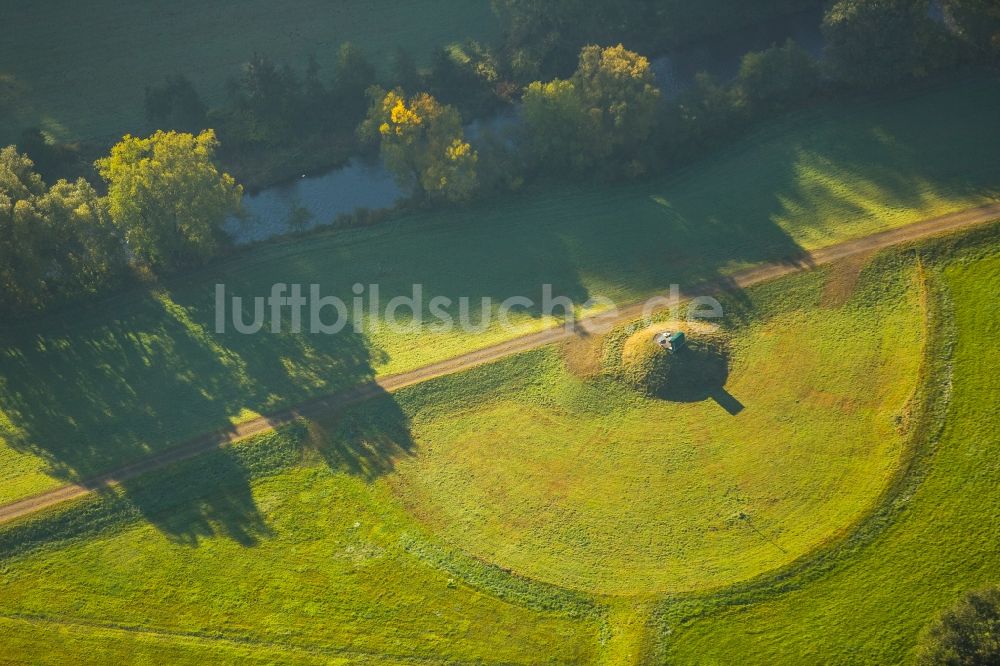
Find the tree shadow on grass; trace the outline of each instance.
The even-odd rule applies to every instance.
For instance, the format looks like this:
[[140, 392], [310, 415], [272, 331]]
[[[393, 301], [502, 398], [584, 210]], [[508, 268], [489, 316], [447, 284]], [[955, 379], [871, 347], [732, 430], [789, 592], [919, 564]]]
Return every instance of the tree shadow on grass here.
[[232, 449], [219, 449], [202, 454], [195, 460], [124, 482], [121, 486], [125, 501], [134, 507], [143, 520], [153, 525], [172, 542], [187, 546], [197, 546], [201, 540], [219, 537], [227, 538], [247, 547], [256, 545], [258, 541], [272, 536], [272, 532], [255, 503], [251, 486], [251, 475], [239, 453]]
[[[252, 482], [299, 464], [311, 464], [317, 455], [331, 470], [372, 481], [392, 471], [401, 456], [410, 455], [413, 449], [408, 418], [389, 394], [372, 382], [307, 406], [290, 425], [240, 444], [207, 452], [167, 470], [143, 476], [122, 484], [127, 501], [134, 505], [143, 518], [176, 543], [195, 547], [202, 538], [225, 537], [249, 547], [274, 534], [253, 499]], [[329, 409], [325, 403], [342, 398], [355, 403]]]
[[[821, 126], [775, 143], [763, 132], [668, 180], [613, 187], [567, 187], [508, 202], [489, 202], [464, 209], [415, 215], [379, 228], [266, 246], [170, 282], [156, 292], [131, 294], [102, 304], [100, 312], [63, 313], [0, 331], [0, 434], [11, 448], [44, 460], [50, 474], [62, 480], [84, 480], [230, 423], [240, 413], [267, 413], [347, 386], [370, 381], [387, 356], [364, 337], [347, 331], [337, 336], [274, 335], [218, 336], [213, 332], [213, 285], [219, 281], [243, 296], [267, 295], [272, 282], [320, 283], [326, 292], [350, 297], [350, 285], [380, 283], [384, 299], [409, 294], [412, 283], [423, 283], [425, 296], [505, 298], [518, 295], [538, 299], [544, 284], [578, 304], [595, 295], [607, 295], [621, 303], [680, 284], [689, 294], [703, 284], [721, 284], [746, 299], [728, 276], [735, 270], [762, 261], [806, 262], [801, 244], [881, 211], [915, 209], [933, 202], [938, 189], [959, 197], [995, 193], [996, 153], [969, 126], [991, 128], [996, 106], [957, 97], [951, 102], [910, 105], [908, 114], [894, 106], [841, 119], [834, 130]], [[380, 446], [363, 425], [339, 425], [348, 444], [326, 452], [332, 464], [348, 466]], [[184, 526], [162, 518], [163, 529], [183, 540], [219, 523], [214, 507], [193, 501]], [[245, 534], [258, 534], [246, 479], [233, 473], [233, 487], [245, 489], [219, 501], [219, 509], [247, 515]], [[375, 474], [386, 465], [376, 459], [352, 464], [359, 474]], [[955, 153], [978, 165], [975, 173], [955, 167]], [[437, 351], [433, 338], [414, 354]], [[210, 494], [212, 481], [206, 478], [200, 492]], [[538, 308], [528, 308], [528, 316], [542, 316]], [[409, 349], [404, 337], [395, 349]]]
[[[232, 446], [210, 450], [155, 471], [126, 480], [118, 486], [96, 487], [96, 499], [46, 513], [40, 520], [18, 522], [4, 529], [4, 537], [0, 542], [0, 558], [117, 531], [132, 523], [152, 524], [170, 542], [185, 547], [198, 547], [203, 540], [225, 538], [249, 548], [276, 534], [254, 496], [253, 483], [303, 464], [328, 466], [332, 471], [356, 475], [370, 481], [392, 471], [398, 458], [412, 454], [414, 445], [410, 436], [409, 421], [394, 399], [379, 387], [371, 384], [341, 394], [349, 403], [339, 408], [327, 407], [318, 400], [304, 410], [309, 414]], [[350, 402], [363, 395], [364, 402]]]
[[[5, 347], [0, 382], [0, 434], [9, 447], [44, 460], [49, 474], [62, 480], [88, 484], [101, 491], [100, 475], [189, 441], [214, 428], [221, 435], [236, 433], [230, 418], [243, 411], [269, 414], [318, 394], [367, 383], [369, 392], [380, 353], [349, 328], [333, 336], [258, 333], [254, 335], [213, 334], [204, 323], [211, 311], [179, 305], [165, 292], [157, 292], [135, 304], [129, 324], [115, 320], [80, 333], [68, 323], [21, 338], [20, 345]], [[223, 536], [249, 546], [269, 533], [250, 492], [252, 473], [240, 447], [200, 454], [197, 461], [179, 463], [187, 477], [159, 470], [122, 483], [123, 501], [175, 542], [193, 545], [205, 537]], [[341, 433], [340, 466], [370, 479], [391, 469], [390, 439], [406, 448], [406, 421], [399, 409], [382, 408], [381, 423], [393, 435], [377, 438], [372, 431]]]
[[409, 420], [392, 396], [379, 389], [378, 394], [368, 399], [362, 404], [335, 410], [331, 413], [312, 419], [309, 423], [309, 436], [304, 443], [308, 450], [318, 454], [330, 469], [343, 472], [370, 481], [392, 472], [398, 459], [413, 453], [414, 443], [411, 437]]
[[[369, 383], [307, 406], [296, 421], [240, 444], [208, 452], [163, 471], [143, 476], [122, 484], [126, 501], [133, 505], [144, 519], [177, 544], [193, 546], [205, 538], [226, 537], [248, 547], [274, 534], [253, 498], [252, 482], [300, 464], [315, 464], [317, 457], [330, 469], [372, 481], [392, 471], [398, 458], [411, 454], [414, 446], [410, 433], [409, 420], [392, 397], [375, 384]], [[326, 402], [341, 398], [351, 404], [329, 408]]]

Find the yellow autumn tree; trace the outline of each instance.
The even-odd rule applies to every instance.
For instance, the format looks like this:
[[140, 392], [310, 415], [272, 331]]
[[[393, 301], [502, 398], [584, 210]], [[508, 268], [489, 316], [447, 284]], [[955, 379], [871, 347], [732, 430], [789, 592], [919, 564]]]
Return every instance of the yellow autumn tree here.
[[467, 199], [477, 187], [476, 167], [479, 157], [464, 137], [460, 115], [453, 107], [440, 104], [432, 95], [421, 93], [407, 100], [401, 90], [385, 91], [374, 88], [371, 92], [372, 104], [367, 117], [359, 129], [362, 137], [370, 141], [378, 142], [384, 163], [403, 187], [416, 187], [418, 192], [430, 198], [440, 198], [454, 201]]

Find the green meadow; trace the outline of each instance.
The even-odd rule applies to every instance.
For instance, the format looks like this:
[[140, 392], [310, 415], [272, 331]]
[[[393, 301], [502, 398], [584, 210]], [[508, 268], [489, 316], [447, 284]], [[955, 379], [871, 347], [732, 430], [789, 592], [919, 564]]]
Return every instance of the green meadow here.
[[411, 214], [371, 228], [326, 233], [250, 249], [203, 270], [150, 287], [128, 291], [100, 303], [0, 328], [0, 501], [9, 501], [119, 466], [202, 433], [381, 375], [408, 370], [558, 323], [535, 308], [514, 312], [515, 330], [504, 330], [492, 316], [479, 333], [433, 331], [427, 322], [413, 333], [392, 332], [380, 320], [368, 321], [362, 334], [315, 335], [214, 333], [214, 285], [223, 282], [231, 295], [266, 296], [275, 282], [320, 284], [324, 293], [351, 299], [353, 283], [380, 284], [382, 304], [422, 283], [425, 300], [433, 296], [493, 298], [493, 307], [516, 294], [540, 301], [543, 283], [580, 306], [597, 294], [622, 303], [640, 300], [675, 283], [688, 287], [761, 262], [801, 258], [804, 251], [994, 200], [1000, 190], [1000, 155], [983, 136], [993, 132], [1000, 107], [1000, 89], [993, 80], [979, 79], [875, 103], [830, 106], [777, 123], [677, 175], [640, 184], [599, 189], [567, 188], [444, 212]]
[[[1000, 75], [991, 58], [1000, 37], [990, 2], [887, 3], [877, 0], [784, 0], [749, 10], [733, 0], [699, 3], [549, 3], [532, 0], [243, 0], [140, 2], [37, 0], [0, 9], [0, 147], [0, 237], [0, 430], [0, 664], [194, 664], [748, 666], [953, 664], [978, 641], [984, 664], [1000, 660], [1000, 353]], [[390, 210], [316, 214], [298, 205], [299, 189], [262, 204], [296, 232], [254, 243], [224, 242], [219, 225], [277, 224], [238, 208], [230, 174], [250, 193], [363, 151], [414, 194]], [[173, 131], [117, 144], [108, 160], [90, 161], [124, 136], [154, 132], [163, 128], [214, 124], [223, 145]], [[661, 76], [685, 83], [697, 62], [720, 72], [742, 52], [738, 74], [654, 90]], [[464, 124], [506, 100], [513, 115], [483, 134]], [[40, 183], [28, 160], [49, 180], [83, 171], [107, 184]], [[653, 64], [630, 49], [651, 53], [694, 41]]]
[[987, 347], [997, 328], [995, 308], [985, 307], [1000, 282], [995, 225], [971, 235], [788, 277], [727, 297], [717, 333], [728, 341], [726, 376], [697, 390], [663, 399], [641, 395], [618, 378], [622, 344], [640, 325], [624, 325], [601, 337], [541, 349], [399, 391], [315, 421], [303, 421], [0, 528], [0, 637], [10, 653], [36, 663], [61, 663], [84, 650], [103, 659], [128, 653], [153, 661], [251, 660], [272, 663], [640, 663], [665, 657], [676, 663], [729, 663], [739, 655], [766, 664], [810, 660], [891, 662], [911, 649], [918, 629], [973, 581], [989, 582], [996, 563], [991, 449], [995, 435], [978, 415], [995, 398], [995, 358]]
[[[739, 325], [723, 324], [720, 331], [728, 340], [728, 364], [714, 384], [670, 399], [648, 398], [603, 372], [578, 376], [565, 364], [559, 349], [549, 349], [413, 389], [398, 397], [405, 411], [416, 393], [428, 396], [413, 411], [410, 428], [416, 454], [400, 460], [391, 482], [407, 508], [447, 541], [476, 556], [533, 579], [605, 595], [650, 596], [724, 587], [794, 561], [837, 537], [873, 507], [906, 457], [907, 429], [896, 424], [915, 391], [924, 341], [923, 308], [915, 276], [902, 277], [874, 302], [821, 307], [825, 271], [782, 282], [782, 293], [752, 292], [748, 302], [728, 305], [740, 312]], [[617, 334], [608, 335], [606, 366], [618, 365]], [[651, 336], [640, 330], [645, 345]]]
[[330, 77], [340, 44], [349, 40], [362, 48], [372, 62], [386, 71], [398, 45], [406, 48], [420, 62], [428, 63], [433, 49], [469, 38], [489, 41], [495, 36], [497, 23], [486, 0], [408, 1], [377, 0], [325, 2], [321, 0], [196, 2], [189, 0], [166, 3], [73, 2], [62, 0], [17, 3], [3, 9], [4, 38], [0, 43], [0, 145], [15, 141], [23, 128], [37, 125], [61, 140], [118, 138], [127, 132], [136, 133], [147, 129], [143, 109], [145, 88], [177, 73], [188, 76], [209, 104], [225, 101], [226, 83], [256, 51], [302, 71], [310, 54], [315, 56], [325, 76]]
[[689, 603], [665, 604], [659, 634], [662, 657], [672, 663], [728, 664], [738, 659], [745, 663], [774, 664], [816, 663], [909, 664], [919, 635], [929, 622], [970, 589], [1000, 583], [1000, 523], [997, 519], [1000, 493], [996, 480], [1000, 470], [995, 449], [1000, 437], [994, 410], [1000, 396], [998, 357], [994, 346], [1000, 329], [995, 295], [1000, 287], [1000, 261], [995, 242], [990, 253], [961, 258], [931, 269], [931, 279], [938, 287], [944, 311], [934, 344], [939, 350], [933, 392], [939, 406], [909, 483], [885, 511], [871, 537], [854, 539], [819, 566], [784, 580]]
[[346, 439], [321, 447], [301, 423], [229, 450], [207, 455], [130, 484], [116, 492], [5, 530], [2, 541], [4, 590], [0, 604], [0, 638], [6, 655], [34, 662], [68, 663], [84, 652], [105, 661], [116, 654], [158, 662], [252, 659], [272, 663], [412, 663], [416, 661], [535, 663], [537, 654], [554, 663], [593, 661], [600, 647], [601, 615], [589, 600], [527, 582], [504, 581], [500, 571], [439, 547], [399, 507], [385, 487], [330, 458], [351, 448]]

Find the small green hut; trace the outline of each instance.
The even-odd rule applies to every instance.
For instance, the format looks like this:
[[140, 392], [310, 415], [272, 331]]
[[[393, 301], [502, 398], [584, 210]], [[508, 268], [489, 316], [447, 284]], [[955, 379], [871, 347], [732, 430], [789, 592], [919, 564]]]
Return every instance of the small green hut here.
[[654, 341], [662, 348], [671, 353], [676, 353], [686, 345], [686, 337], [683, 331], [677, 331], [671, 332], [667, 331], [659, 333], [654, 337]]

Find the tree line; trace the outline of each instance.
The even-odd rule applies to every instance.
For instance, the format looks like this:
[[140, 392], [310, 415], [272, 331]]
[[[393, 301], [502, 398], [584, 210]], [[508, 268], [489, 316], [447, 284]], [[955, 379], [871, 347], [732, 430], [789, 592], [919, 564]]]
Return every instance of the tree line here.
[[[520, 125], [503, 140], [480, 140], [474, 148], [467, 147], [456, 112], [449, 114], [446, 105], [438, 116], [452, 119], [447, 125], [429, 125], [443, 136], [434, 141], [412, 142], [400, 135], [390, 116], [407, 109], [401, 88], [389, 93], [379, 89], [369, 90], [375, 99], [360, 135], [379, 145], [387, 164], [405, 184], [416, 185], [419, 196], [463, 200], [475, 194], [493, 194], [541, 177], [609, 180], [631, 178], [687, 162], [713, 144], [729, 139], [760, 119], [849, 90], [881, 90], [910, 82], [963, 63], [1000, 63], [1000, 6], [983, 0], [944, 0], [945, 22], [932, 19], [929, 0], [839, 0], [828, 7], [821, 26], [827, 47], [821, 61], [792, 41], [743, 56], [735, 79], [721, 82], [703, 73], [676, 99], [666, 102], [658, 89], [649, 60], [620, 44], [603, 48], [587, 44], [577, 52], [575, 69], [568, 76], [528, 82], [520, 90]], [[632, 0], [612, 5], [572, 0], [540, 3], [523, 0], [496, 0], [517, 39], [506, 41], [508, 50], [525, 39], [528, 44], [562, 44], [566, 32], [587, 34], [619, 25], [625, 34], [660, 30], [663, 15], [675, 16], [675, 5]], [[710, 16], [721, 14], [732, 3], [712, 0]], [[456, 161], [447, 147], [461, 144], [467, 159]], [[528, 40], [522, 32], [544, 29], [548, 38], [536, 33]], [[796, 8], [804, 3], [789, 2], [771, 7]], [[534, 55], [535, 72], [541, 67], [545, 57]], [[421, 105], [435, 105], [434, 97], [424, 97]], [[445, 168], [452, 170], [447, 178], [438, 177]], [[647, 17], [630, 28], [632, 18]], [[392, 132], [373, 131], [391, 125]]]
[[[127, 136], [94, 164], [95, 182], [106, 194], [82, 177], [46, 185], [29, 157], [11, 146], [0, 152], [0, 311], [24, 314], [114, 287], [134, 271], [163, 272], [206, 261], [225, 247], [224, 220], [238, 210], [242, 187], [221, 166], [268, 154], [302, 158], [302, 144], [352, 153], [367, 145], [378, 151], [390, 172], [422, 202], [453, 202], [510, 191], [541, 177], [610, 180], [635, 177], [681, 163], [759, 120], [845, 88], [879, 89], [919, 78], [963, 62], [1000, 62], [1000, 10], [990, 0], [945, 0], [946, 27], [930, 18], [928, 0], [839, 0], [829, 6], [822, 21], [827, 53], [820, 62], [792, 41], [744, 56], [737, 77], [724, 83], [700, 74], [691, 88], [669, 103], [660, 94], [648, 59], [620, 44], [604, 47], [588, 44], [576, 49], [575, 68], [549, 78], [522, 80], [526, 73], [562, 71], [562, 49], [584, 35], [616, 30], [633, 37], [665, 30], [664, 15], [678, 20], [680, 3], [495, 0], [506, 38], [495, 48], [473, 43], [440, 51], [428, 70], [420, 71], [408, 53], [397, 51], [387, 86], [359, 49], [347, 43], [340, 48], [333, 78], [326, 82], [312, 59], [303, 75], [255, 55], [230, 85], [228, 105], [208, 110], [189, 80], [177, 76], [146, 90], [147, 115], [160, 130], [145, 138]], [[518, 101], [520, 121], [509, 135], [466, 138], [462, 122]], [[33, 157], [56, 161], [58, 146], [28, 143]], [[711, 26], [691, 18], [709, 10], [701, 8], [686, 17], [704, 33]], [[713, 12], [723, 12], [728, 1], [712, 0]], [[804, 3], [788, 0], [774, 6], [794, 9]]]
[[34, 162], [11, 146], [0, 149], [0, 311], [8, 317], [36, 313], [54, 305], [92, 296], [121, 284], [136, 270], [169, 271], [208, 260], [226, 241], [222, 228], [225, 218], [237, 210], [243, 189], [232, 177], [218, 170], [214, 157], [218, 143], [211, 129], [197, 134], [158, 131], [148, 138], [127, 136], [95, 165], [108, 191], [103, 197], [82, 177], [73, 182], [61, 179], [48, 187], [34, 170]]
[[[682, 44], [819, 5], [821, 0], [776, 0], [762, 4], [737, 0], [706, 0], [696, 3], [666, 0], [492, 0], [503, 36], [495, 45], [472, 41], [436, 50], [428, 67], [418, 67], [414, 55], [401, 48], [393, 52], [389, 69], [381, 74], [358, 46], [343, 43], [337, 51], [331, 72], [324, 72], [313, 57], [301, 71], [256, 53], [227, 85], [226, 103], [210, 109], [191, 81], [181, 74], [147, 87], [144, 97], [149, 128], [193, 132], [212, 126], [220, 141], [218, 156], [225, 168], [252, 189], [342, 162], [365, 149], [368, 138], [355, 132], [370, 106], [368, 91], [373, 85], [411, 95], [426, 93], [442, 104], [456, 108], [463, 120], [488, 117], [520, 100], [533, 83], [559, 80], [565, 97], [583, 45], [621, 43], [637, 53], [663, 53]], [[828, 3], [823, 28], [828, 46], [822, 80], [847, 86], [880, 88], [963, 62], [997, 62], [1000, 57], [1000, 10], [992, 0], [942, 0], [946, 27], [930, 19], [930, 0], [842, 0]], [[35, 129], [29, 129], [17, 145], [31, 156], [44, 177], [92, 175], [77, 149], [49, 142]], [[715, 125], [739, 127], [754, 108], [732, 109], [732, 97], [719, 91], [720, 82], [700, 81], [701, 100], [689, 102], [689, 109], [720, 102], [701, 115], [715, 119]], [[774, 80], [738, 99], [737, 103], [767, 96]], [[489, 172], [496, 160], [480, 154], [480, 168]], [[712, 131], [711, 122], [692, 129], [692, 137]], [[672, 124], [674, 132], [691, 125], [689, 113], [686, 122]], [[505, 179], [514, 184], [524, 179], [518, 176]], [[789, 88], [782, 106], [795, 94]], [[678, 136], [672, 145], [685, 143]]]
[[368, 90], [373, 86], [406, 90], [409, 94], [426, 93], [443, 103], [456, 107], [464, 118], [488, 116], [512, 100], [517, 86], [499, 78], [491, 50], [475, 42], [436, 51], [429, 68], [420, 69], [414, 56], [400, 47], [392, 56], [389, 71], [381, 76], [360, 48], [348, 42], [339, 47], [331, 75], [324, 73], [314, 56], [309, 58], [303, 72], [275, 62], [261, 54], [254, 54], [227, 86], [226, 104], [209, 109], [190, 80], [180, 74], [145, 90], [146, 118], [151, 127], [192, 132], [208, 127], [214, 128], [221, 143], [219, 157], [228, 170], [253, 186], [265, 185], [341, 161], [365, 149], [356, 131], [370, 107]]
[[[365, 149], [368, 138], [355, 132], [370, 106], [368, 91], [373, 85], [411, 95], [426, 93], [442, 104], [454, 107], [465, 121], [490, 116], [520, 100], [534, 82], [572, 79], [583, 45], [621, 43], [638, 53], [661, 53], [690, 42], [821, 5], [820, 0], [777, 0], [763, 4], [736, 0], [706, 0], [696, 3], [677, 0], [493, 0], [493, 7], [504, 32], [496, 45], [472, 41], [437, 49], [426, 68], [418, 67], [414, 55], [401, 48], [393, 52], [388, 70], [381, 74], [359, 47], [347, 42], [338, 49], [332, 72], [325, 73], [311, 57], [302, 72], [256, 53], [227, 85], [227, 103], [213, 109], [204, 104], [191, 81], [180, 75], [146, 89], [146, 115], [151, 127], [191, 132], [212, 126], [221, 142], [219, 156], [226, 169], [253, 188], [339, 162]], [[930, 19], [930, 0], [841, 0], [829, 3], [823, 21], [829, 66], [821, 73], [824, 81], [862, 88], [878, 88], [925, 75], [963, 61], [997, 61], [1000, 50], [1000, 10], [991, 0], [942, 0], [948, 29]], [[726, 97], [704, 84], [702, 104]], [[750, 97], [766, 97], [766, 92], [749, 92]]]

